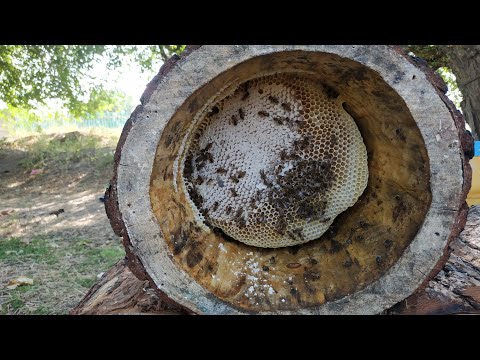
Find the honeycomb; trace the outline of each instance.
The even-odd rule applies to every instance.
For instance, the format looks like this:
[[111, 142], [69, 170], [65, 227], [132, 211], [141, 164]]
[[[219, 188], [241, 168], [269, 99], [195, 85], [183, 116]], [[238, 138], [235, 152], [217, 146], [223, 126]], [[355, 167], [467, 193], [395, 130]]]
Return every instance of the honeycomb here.
[[343, 109], [341, 99], [334, 91], [311, 76], [298, 73], [279, 73], [258, 77], [242, 83], [232, 91], [219, 97], [217, 102], [209, 106], [200, 115], [200, 120], [184, 150], [183, 181], [192, 205], [196, 208], [198, 216], [208, 227], [220, 229], [229, 236], [248, 245], [267, 248], [273, 248], [296, 245], [318, 238], [329, 228], [336, 216], [355, 203], [366, 187], [368, 178], [367, 153], [363, 140], [353, 118]]

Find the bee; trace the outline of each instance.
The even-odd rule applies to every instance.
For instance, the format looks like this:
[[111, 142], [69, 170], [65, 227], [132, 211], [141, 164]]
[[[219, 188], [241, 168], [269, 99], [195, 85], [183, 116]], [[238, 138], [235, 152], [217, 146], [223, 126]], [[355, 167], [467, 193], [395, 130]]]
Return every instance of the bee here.
[[274, 117], [273, 120], [279, 125], [283, 125], [284, 118], [280, 117]]
[[219, 108], [216, 106], [215, 105], [207, 115], [208, 116], [212, 116], [219, 113]]
[[189, 194], [192, 200], [198, 207], [200, 207], [202, 206], [204, 201], [202, 196], [200, 195], [196, 189], [197, 188], [193, 188], [189, 189]]
[[238, 178], [234, 175], [233, 175], [229, 177], [234, 183], [238, 183], [239, 182]]
[[239, 207], [241, 208], [238, 208], [236, 213], [234, 217], [234, 221], [236, 221], [240, 228], [241, 227], [245, 227], [246, 225], [246, 221], [244, 217], [243, 215], [242, 217], [243, 212], [243, 208]]
[[250, 207], [254, 209], [256, 206], [256, 202], [254, 197], [253, 197], [251, 198], [250, 199]]
[[297, 241], [297, 239], [291, 231], [288, 231], [286, 232], [289, 238], [295, 241]]
[[256, 218], [256, 222], [259, 223], [264, 224], [268, 221], [267, 220], [264, 214], [262, 214]]
[[204, 162], [204, 154], [201, 154], [195, 158], [195, 162], [197, 163]]
[[281, 164], [280, 164], [276, 167], [275, 172], [275, 173], [278, 177], [280, 173], [283, 169], [283, 165]]
[[239, 171], [236, 176], [237, 176], [238, 179], [240, 179], [244, 177], [246, 173], [245, 171]]
[[271, 95], [268, 98], [268, 100], [274, 104], [278, 104], [279, 102], [278, 98]]
[[261, 170], [260, 171], [260, 175], [263, 183], [268, 187], [272, 187], [273, 185], [267, 178], [267, 177], [263, 169]]
[[285, 235], [286, 227], [287, 229], [287, 223], [284, 217], [280, 217], [275, 226], [275, 231], [281, 235]]
[[205, 155], [205, 159], [209, 161], [211, 163], [215, 162], [214, 161], [212, 154], [208, 152], [206, 152]]
[[210, 144], [209, 142], [203, 150], [200, 150], [204, 152], [205, 152], [209, 150], [210, 150], [213, 145], [213, 144], [211, 141]]
[[238, 111], [240, 118], [243, 120], [245, 116], [244, 112], [242, 108], [241, 107]]
[[231, 188], [229, 189], [232, 194], [233, 198], [234, 197], [238, 196], [238, 194], [234, 188]]
[[304, 240], [303, 232], [301, 228], [298, 228], [291, 230], [291, 233], [297, 236], [302, 240]]
[[191, 156], [188, 156], [185, 161], [184, 169], [184, 173], [185, 177], [190, 178], [193, 173], [192, 159]]
[[216, 172], [222, 174], [226, 174], [227, 172], [227, 170], [221, 167], [220, 167], [216, 169]]
[[263, 117], [268, 117], [269, 115], [269, 113], [263, 110], [261, 111], [259, 111], [258, 114], [259, 115]]
[[305, 219], [309, 220], [317, 215], [317, 211], [313, 205], [308, 203], [309, 202], [303, 202], [298, 206], [297, 211], [297, 215], [302, 218]]
[[199, 162], [201, 163], [197, 163], [195, 167], [196, 167], [197, 171], [201, 170], [205, 165], [205, 163], [203, 162]]
[[300, 127], [300, 129], [305, 127], [306, 125], [306, 121], [301, 119], [297, 119], [295, 122], [296, 126], [298, 126], [299, 129]]
[[244, 92], [244, 93], [241, 99], [243, 101], [248, 98], [249, 94], [250, 83], [251, 82], [247, 81], [246, 82], [242, 84], [239, 86], [239, 90]]
[[215, 201], [211, 209], [213, 212], [217, 210], [219, 205], [220, 204], [216, 201]]
[[259, 190], [257, 190], [255, 197], [255, 199], [258, 203], [261, 199], [261, 191]]
[[336, 90], [331, 87], [327, 85], [323, 84], [323, 87], [327, 96], [331, 98], [336, 98], [340, 95], [339, 94]]
[[287, 124], [287, 125], [291, 131], [294, 131], [298, 129], [299, 127], [296, 121], [291, 119], [292, 118], [286, 117], [284, 118]]
[[235, 216], [236, 218], [240, 217], [243, 213], [243, 208], [241, 207], [239, 207], [236, 212]]
[[200, 185], [204, 182], [203, 178], [199, 175], [198, 175], [196, 180], [196, 184], [199, 185]]
[[234, 125], [235, 126], [237, 126], [238, 122], [238, 120], [236, 116], [234, 114], [233, 116], [232, 114], [230, 123]]
[[330, 142], [331, 146], [335, 146], [338, 142], [338, 139], [336, 135], [335, 134], [331, 134], [330, 138]]
[[237, 220], [238, 225], [240, 228], [244, 228], [246, 225], [246, 221], [244, 217], [243, 216], [241, 217]]
[[225, 211], [226, 215], [229, 215], [231, 212], [232, 211], [232, 207], [231, 206], [227, 206]]
[[288, 154], [286, 150], [284, 148], [280, 153], [280, 159], [283, 161], [287, 160], [289, 155]]
[[312, 137], [308, 136], [304, 136], [301, 140], [295, 140], [293, 143], [295, 149], [298, 150], [305, 150], [309, 148], [312, 145], [310, 141]]
[[281, 106], [285, 111], [289, 111], [289, 112], [291, 111], [291, 107], [290, 105], [286, 103], [282, 103]]

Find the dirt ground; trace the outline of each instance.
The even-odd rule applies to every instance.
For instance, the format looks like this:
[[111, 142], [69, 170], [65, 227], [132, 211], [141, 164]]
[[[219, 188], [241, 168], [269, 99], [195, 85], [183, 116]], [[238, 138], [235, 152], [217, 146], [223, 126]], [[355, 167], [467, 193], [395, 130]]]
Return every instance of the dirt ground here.
[[[15, 141], [0, 140], [0, 314], [66, 314], [83, 296], [102, 273], [125, 255], [120, 240], [112, 231], [105, 213], [103, 202], [99, 199], [108, 185], [112, 173], [113, 153], [119, 133], [105, 135], [85, 134], [79, 132], [26, 137]], [[22, 284], [21, 277], [33, 280], [33, 284]]]

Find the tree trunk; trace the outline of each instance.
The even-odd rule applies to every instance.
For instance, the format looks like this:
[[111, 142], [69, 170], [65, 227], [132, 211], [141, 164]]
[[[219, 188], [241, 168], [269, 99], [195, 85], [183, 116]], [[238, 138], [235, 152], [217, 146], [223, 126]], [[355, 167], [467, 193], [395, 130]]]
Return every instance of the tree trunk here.
[[184, 314], [188, 313], [178, 306], [172, 305], [162, 300], [154, 288], [150, 287], [148, 281], [140, 280], [134, 276], [128, 268], [126, 258], [120, 261], [107, 272], [101, 278], [89, 291], [74, 309], [69, 313], [72, 315], [99, 315], [122, 314], [159, 314], [163, 315], [178, 314]]
[[[465, 229], [451, 244], [452, 252], [448, 260], [440, 272], [427, 285], [425, 289], [418, 291], [408, 298], [385, 312], [385, 314], [411, 314], [422, 315], [445, 314], [480, 314], [480, 205], [470, 209]], [[96, 285], [87, 293], [82, 301], [72, 310], [71, 314], [78, 315], [137, 314], [157, 314], [161, 315], [180, 314], [187, 314], [183, 309], [164, 304], [156, 290], [145, 281], [140, 280], [128, 269], [126, 260], [122, 260], [102, 277]]]
[[[465, 199], [470, 187], [471, 170], [467, 159], [472, 156], [472, 140], [465, 131], [463, 118], [444, 94], [446, 87], [439, 77], [419, 60], [412, 60], [395, 47], [376, 46], [203, 46], [187, 48], [183, 55], [169, 60], [148, 86], [138, 106], [125, 126], [116, 151], [114, 177], [106, 194], [106, 209], [114, 231], [123, 237], [130, 269], [140, 280], [148, 282], [162, 300], [198, 314], [364, 314], [381, 313], [428, 284], [449, 257], [449, 244], [464, 227], [467, 210]], [[356, 202], [340, 214], [328, 215], [334, 200], [343, 190], [358, 188], [358, 174], [366, 170], [353, 161], [362, 156], [362, 146], [354, 149], [348, 122], [350, 118], [357, 127], [364, 144], [368, 183]], [[289, 237], [300, 244], [287, 247], [247, 245], [222, 223], [223, 218], [242, 235], [255, 233], [259, 240]], [[327, 222], [332, 225], [319, 238], [305, 240], [307, 226], [317, 229]], [[126, 272], [119, 268], [98, 287], [104, 292]], [[198, 145], [215, 129], [222, 129], [216, 138]], [[344, 121], [333, 125], [324, 120], [336, 116]], [[300, 170], [314, 171], [318, 161], [321, 170], [313, 176]], [[267, 170], [277, 163], [286, 170]], [[304, 195], [320, 184], [322, 190]], [[314, 197], [322, 200], [314, 206], [309, 202]], [[235, 113], [230, 113], [226, 104], [234, 105]], [[350, 173], [344, 183], [334, 182]], [[308, 117], [317, 110], [324, 115]], [[269, 116], [280, 112], [287, 114], [281, 117]], [[300, 190], [292, 194], [294, 184]], [[215, 218], [217, 209], [223, 212]]]
[[475, 140], [480, 140], [479, 136], [480, 132], [480, 45], [453, 45], [443, 47], [448, 59], [448, 65], [456, 77], [458, 86], [463, 96], [463, 100], [461, 106], [465, 120], [471, 128]]

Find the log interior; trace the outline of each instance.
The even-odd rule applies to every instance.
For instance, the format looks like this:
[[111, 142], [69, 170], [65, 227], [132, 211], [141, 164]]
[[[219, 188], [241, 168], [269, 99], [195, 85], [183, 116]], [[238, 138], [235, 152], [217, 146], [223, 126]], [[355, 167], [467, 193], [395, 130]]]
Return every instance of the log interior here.
[[[315, 52], [289, 51], [252, 58], [219, 75], [187, 99], [167, 124], [159, 141], [151, 176], [150, 197], [153, 211], [163, 233], [158, 235], [167, 242], [172, 260], [213, 295], [239, 309], [249, 312], [287, 310], [317, 306], [346, 296], [364, 288], [384, 275], [401, 256], [420, 228], [431, 203], [429, 161], [422, 136], [403, 99], [374, 71], [354, 61], [331, 54]], [[182, 150], [182, 141], [189, 131], [195, 116], [227, 84], [240, 83], [259, 74], [285, 71], [313, 75], [342, 96], [344, 108], [356, 122], [367, 148], [369, 177], [367, 187], [355, 205], [338, 216], [328, 230], [319, 238], [297, 246], [269, 249], [245, 245], [196, 221], [193, 209], [188, 205], [187, 196], [181, 185], [182, 175], [175, 162]]]

